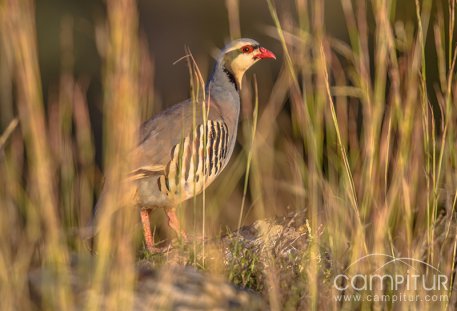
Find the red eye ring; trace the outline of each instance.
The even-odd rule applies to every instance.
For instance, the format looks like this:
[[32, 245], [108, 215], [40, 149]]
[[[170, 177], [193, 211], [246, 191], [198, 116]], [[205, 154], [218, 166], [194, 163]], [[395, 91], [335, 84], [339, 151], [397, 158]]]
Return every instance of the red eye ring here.
[[241, 52], [246, 53], [244, 54], [250, 53], [255, 49], [250, 45], [246, 45], [241, 48]]

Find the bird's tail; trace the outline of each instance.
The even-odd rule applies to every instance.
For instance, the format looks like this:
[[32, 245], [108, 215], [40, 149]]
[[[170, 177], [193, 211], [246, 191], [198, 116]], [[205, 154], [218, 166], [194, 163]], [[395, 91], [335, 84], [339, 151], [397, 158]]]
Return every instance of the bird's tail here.
[[[103, 211], [103, 209], [107, 208], [105, 202], [107, 198], [108, 187], [105, 182], [103, 189], [95, 206], [93, 215], [89, 222], [88, 222], [86, 226], [79, 229], [78, 236], [83, 240], [88, 240], [92, 239], [99, 233], [100, 229], [104, 224], [101, 223], [101, 217], [103, 213], [103, 217], [108, 216], [109, 219], [109, 213], [114, 213], [117, 211], [110, 208], [107, 215], [107, 211]], [[131, 196], [129, 195], [126, 197], [130, 198], [134, 196], [134, 190]]]

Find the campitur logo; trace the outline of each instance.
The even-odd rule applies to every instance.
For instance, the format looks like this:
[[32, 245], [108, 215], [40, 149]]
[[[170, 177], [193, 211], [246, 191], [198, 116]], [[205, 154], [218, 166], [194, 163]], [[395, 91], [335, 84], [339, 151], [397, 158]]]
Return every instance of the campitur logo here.
[[[342, 273], [335, 276], [332, 284], [337, 291], [335, 298], [338, 301], [376, 301], [397, 302], [408, 301], [412, 302], [416, 301], [448, 301], [448, 295], [449, 281], [448, 277], [437, 268], [423, 261], [417, 259], [406, 257], [396, 257], [386, 254], [370, 254], [360, 258], [348, 266]], [[360, 265], [372, 264], [372, 259], [378, 259], [378, 262], [383, 262], [367, 273], [357, 273], [349, 274], [348, 272]]]

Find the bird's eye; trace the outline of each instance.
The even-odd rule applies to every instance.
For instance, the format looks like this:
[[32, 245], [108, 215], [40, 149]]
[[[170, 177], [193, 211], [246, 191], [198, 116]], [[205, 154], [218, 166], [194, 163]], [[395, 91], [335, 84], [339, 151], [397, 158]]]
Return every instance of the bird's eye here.
[[253, 47], [249, 45], [245, 45], [247, 46], [243, 46], [241, 49], [242, 52], [245, 53], [251, 53], [253, 51]]

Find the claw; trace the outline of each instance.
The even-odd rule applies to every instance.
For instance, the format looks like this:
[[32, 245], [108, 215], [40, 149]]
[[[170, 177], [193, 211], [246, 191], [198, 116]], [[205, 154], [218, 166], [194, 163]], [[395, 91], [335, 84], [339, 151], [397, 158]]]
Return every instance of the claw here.
[[180, 225], [179, 221], [176, 214], [176, 210], [174, 208], [166, 211], [167, 216], [169, 220], [168, 223], [170, 227], [171, 228], [175, 231], [179, 238], [180, 236], [185, 242], [187, 239], [187, 235], [185, 231]]

